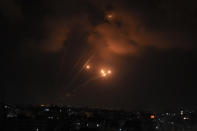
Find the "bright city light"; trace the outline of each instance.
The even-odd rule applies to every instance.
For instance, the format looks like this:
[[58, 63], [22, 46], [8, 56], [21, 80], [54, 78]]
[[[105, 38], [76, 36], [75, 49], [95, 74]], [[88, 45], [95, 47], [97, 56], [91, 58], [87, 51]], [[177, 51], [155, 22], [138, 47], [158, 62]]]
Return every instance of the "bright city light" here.
[[151, 119], [155, 119], [155, 115], [151, 115], [150, 117]]

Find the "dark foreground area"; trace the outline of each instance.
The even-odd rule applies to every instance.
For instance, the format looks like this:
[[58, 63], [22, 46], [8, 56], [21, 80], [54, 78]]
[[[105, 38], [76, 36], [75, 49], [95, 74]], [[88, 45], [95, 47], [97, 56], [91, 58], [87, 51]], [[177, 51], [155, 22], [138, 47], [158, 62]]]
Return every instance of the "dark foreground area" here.
[[68, 106], [50, 106], [46, 105], [34, 106], [19, 107], [1, 103], [0, 106], [0, 121], [1, 119], [0, 130], [3, 131], [78, 131], [82, 130], [87, 131], [91, 130], [94, 131], [197, 131], [197, 120], [196, 111], [192, 110], [181, 109], [177, 109], [177, 111], [169, 111], [158, 113], [153, 112], [137, 111], [128, 112], [124, 111], [117, 111], [109, 109], [83, 108], [76, 108]]

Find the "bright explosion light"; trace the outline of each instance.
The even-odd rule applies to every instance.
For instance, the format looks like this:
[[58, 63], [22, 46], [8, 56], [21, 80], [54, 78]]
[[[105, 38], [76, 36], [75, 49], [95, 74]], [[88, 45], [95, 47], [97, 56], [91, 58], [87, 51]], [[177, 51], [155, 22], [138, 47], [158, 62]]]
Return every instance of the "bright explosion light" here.
[[107, 14], [105, 15], [107, 16], [105, 16], [108, 21], [112, 21], [114, 19], [114, 15], [111, 13]]
[[90, 69], [90, 65], [86, 65], [86, 69]]
[[101, 69], [100, 72], [101, 76], [104, 77], [111, 75], [111, 70]]
[[114, 16], [111, 14], [110, 14], [106, 17], [111, 18]]
[[111, 74], [111, 70], [108, 70], [108, 74]]
[[[85, 64], [84, 67], [85, 70], [89, 71], [95, 71], [95, 68], [97, 70], [98, 69], [99, 76], [102, 77], [108, 77], [112, 75], [112, 72], [110, 68], [103, 67], [99, 69], [97, 67], [93, 66], [92, 66], [89, 64]], [[91, 69], [92, 70], [90, 70], [90, 69]]]

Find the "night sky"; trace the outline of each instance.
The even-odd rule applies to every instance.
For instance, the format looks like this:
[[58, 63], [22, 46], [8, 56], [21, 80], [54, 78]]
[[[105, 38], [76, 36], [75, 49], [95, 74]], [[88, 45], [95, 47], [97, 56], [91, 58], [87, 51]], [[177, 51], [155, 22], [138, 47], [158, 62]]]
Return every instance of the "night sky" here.
[[[105, 107], [128, 109], [159, 110], [175, 108], [180, 107], [197, 108], [197, 81], [196, 77], [197, 71], [196, 67], [197, 53], [196, 43], [197, 41], [197, 9], [195, 0], [192, 1], [170, 0], [67, 0], [0, 0], [1, 49], [3, 53], [2, 64], [3, 64], [2, 73], [3, 82], [0, 87], [1, 100], [14, 104], [67, 104], [76, 106]], [[108, 68], [112, 71], [111, 75], [104, 78], [98, 77], [100, 67]], [[87, 70], [84, 68], [87, 64], [92, 67]]]

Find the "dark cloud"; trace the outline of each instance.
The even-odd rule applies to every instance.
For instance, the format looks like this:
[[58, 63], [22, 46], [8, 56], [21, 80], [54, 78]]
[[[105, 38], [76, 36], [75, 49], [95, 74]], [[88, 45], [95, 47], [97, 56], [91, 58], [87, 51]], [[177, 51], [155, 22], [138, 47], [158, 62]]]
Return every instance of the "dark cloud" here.
[[23, 18], [23, 14], [22, 9], [19, 3], [18, 3], [14, 0], [2, 0], [0, 3], [0, 9], [3, 15], [12, 21], [19, 20]]
[[[196, 41], [192, 34], [190, 25], [181, 22], [177, 22], [182, 18], [180, 18], [175, 21], [178, 23], [174, 23], [176, 18], [172, 18], [167, 14], [163, 13], [160, 8], [155, 9], [154, 12], [146, 12], [146, 10], [128, 11], [130, 10], [123, 8], [126, 6], [117, 6], [119, 7], [114, 6], [114, 8], [110, 12], [105, 15], [112, 15], [110, 19], [107, 20], [111, 23], [105, 23], [97, 25], [94, 31], [97, 33], [92, 33], [89, 38], [89, 42], [100, 47], [108, 48], [110, 50], [115, 53], [122, 54], [134, 54], [138, 53], [141, 48], [152, 47], [160, 49], [179, 48], [186, 49], [190, 49], [194, 46]], [[181, 16], [184, 20], [185, 15]], [[168, 21], [171, 20], [172, 22]], [[100, 50], [103, 51], [104, 49]], [[195, 18], [190, 18], [193, 19]]]
[[[195, 1], [191, 2], [156, 0], [147, 1], [145, 0], [115, 0], [117, 1], [107, 0], [103, 1], [97, 0], [74, 0], [70, 1], [64, 0], [32, 0], [28, 1], [22, 0], [5, 0], [0, 2], [1, 30], [5, 37], [2, 38], [4, 53], [4, 72], [6, 80], [2, 90], [6, 93], [6, 99], [11, 102], [22, 103], [59, 103], [63, 102], [72, 104], [85, 105], [92, 105], [96, 104], [102, 106], [104, 105], [132, 107], [141, 108], [150, 108], [162, 105], [163, 106], [190, 103], [195, 96], [194, 81], [193, 75], [195, 74], [196, 28], [197, 21], [196, 17]], [[108, 66], [113, 66], [114, 72], [114, 77], [107, 82], [95, 81], [89, 83], [90, 87], [79, 89], [73, 92], [66, 92], [70, 82], [74, 81], [73, 87], [69, 89], [74, 89], [93, 75], [91, 74], [78, 73], [82, 66], [91, 56], [91, 63], [99, 66], [104, 63]], [[112, 18], [107, 16], [112, 14]]]

